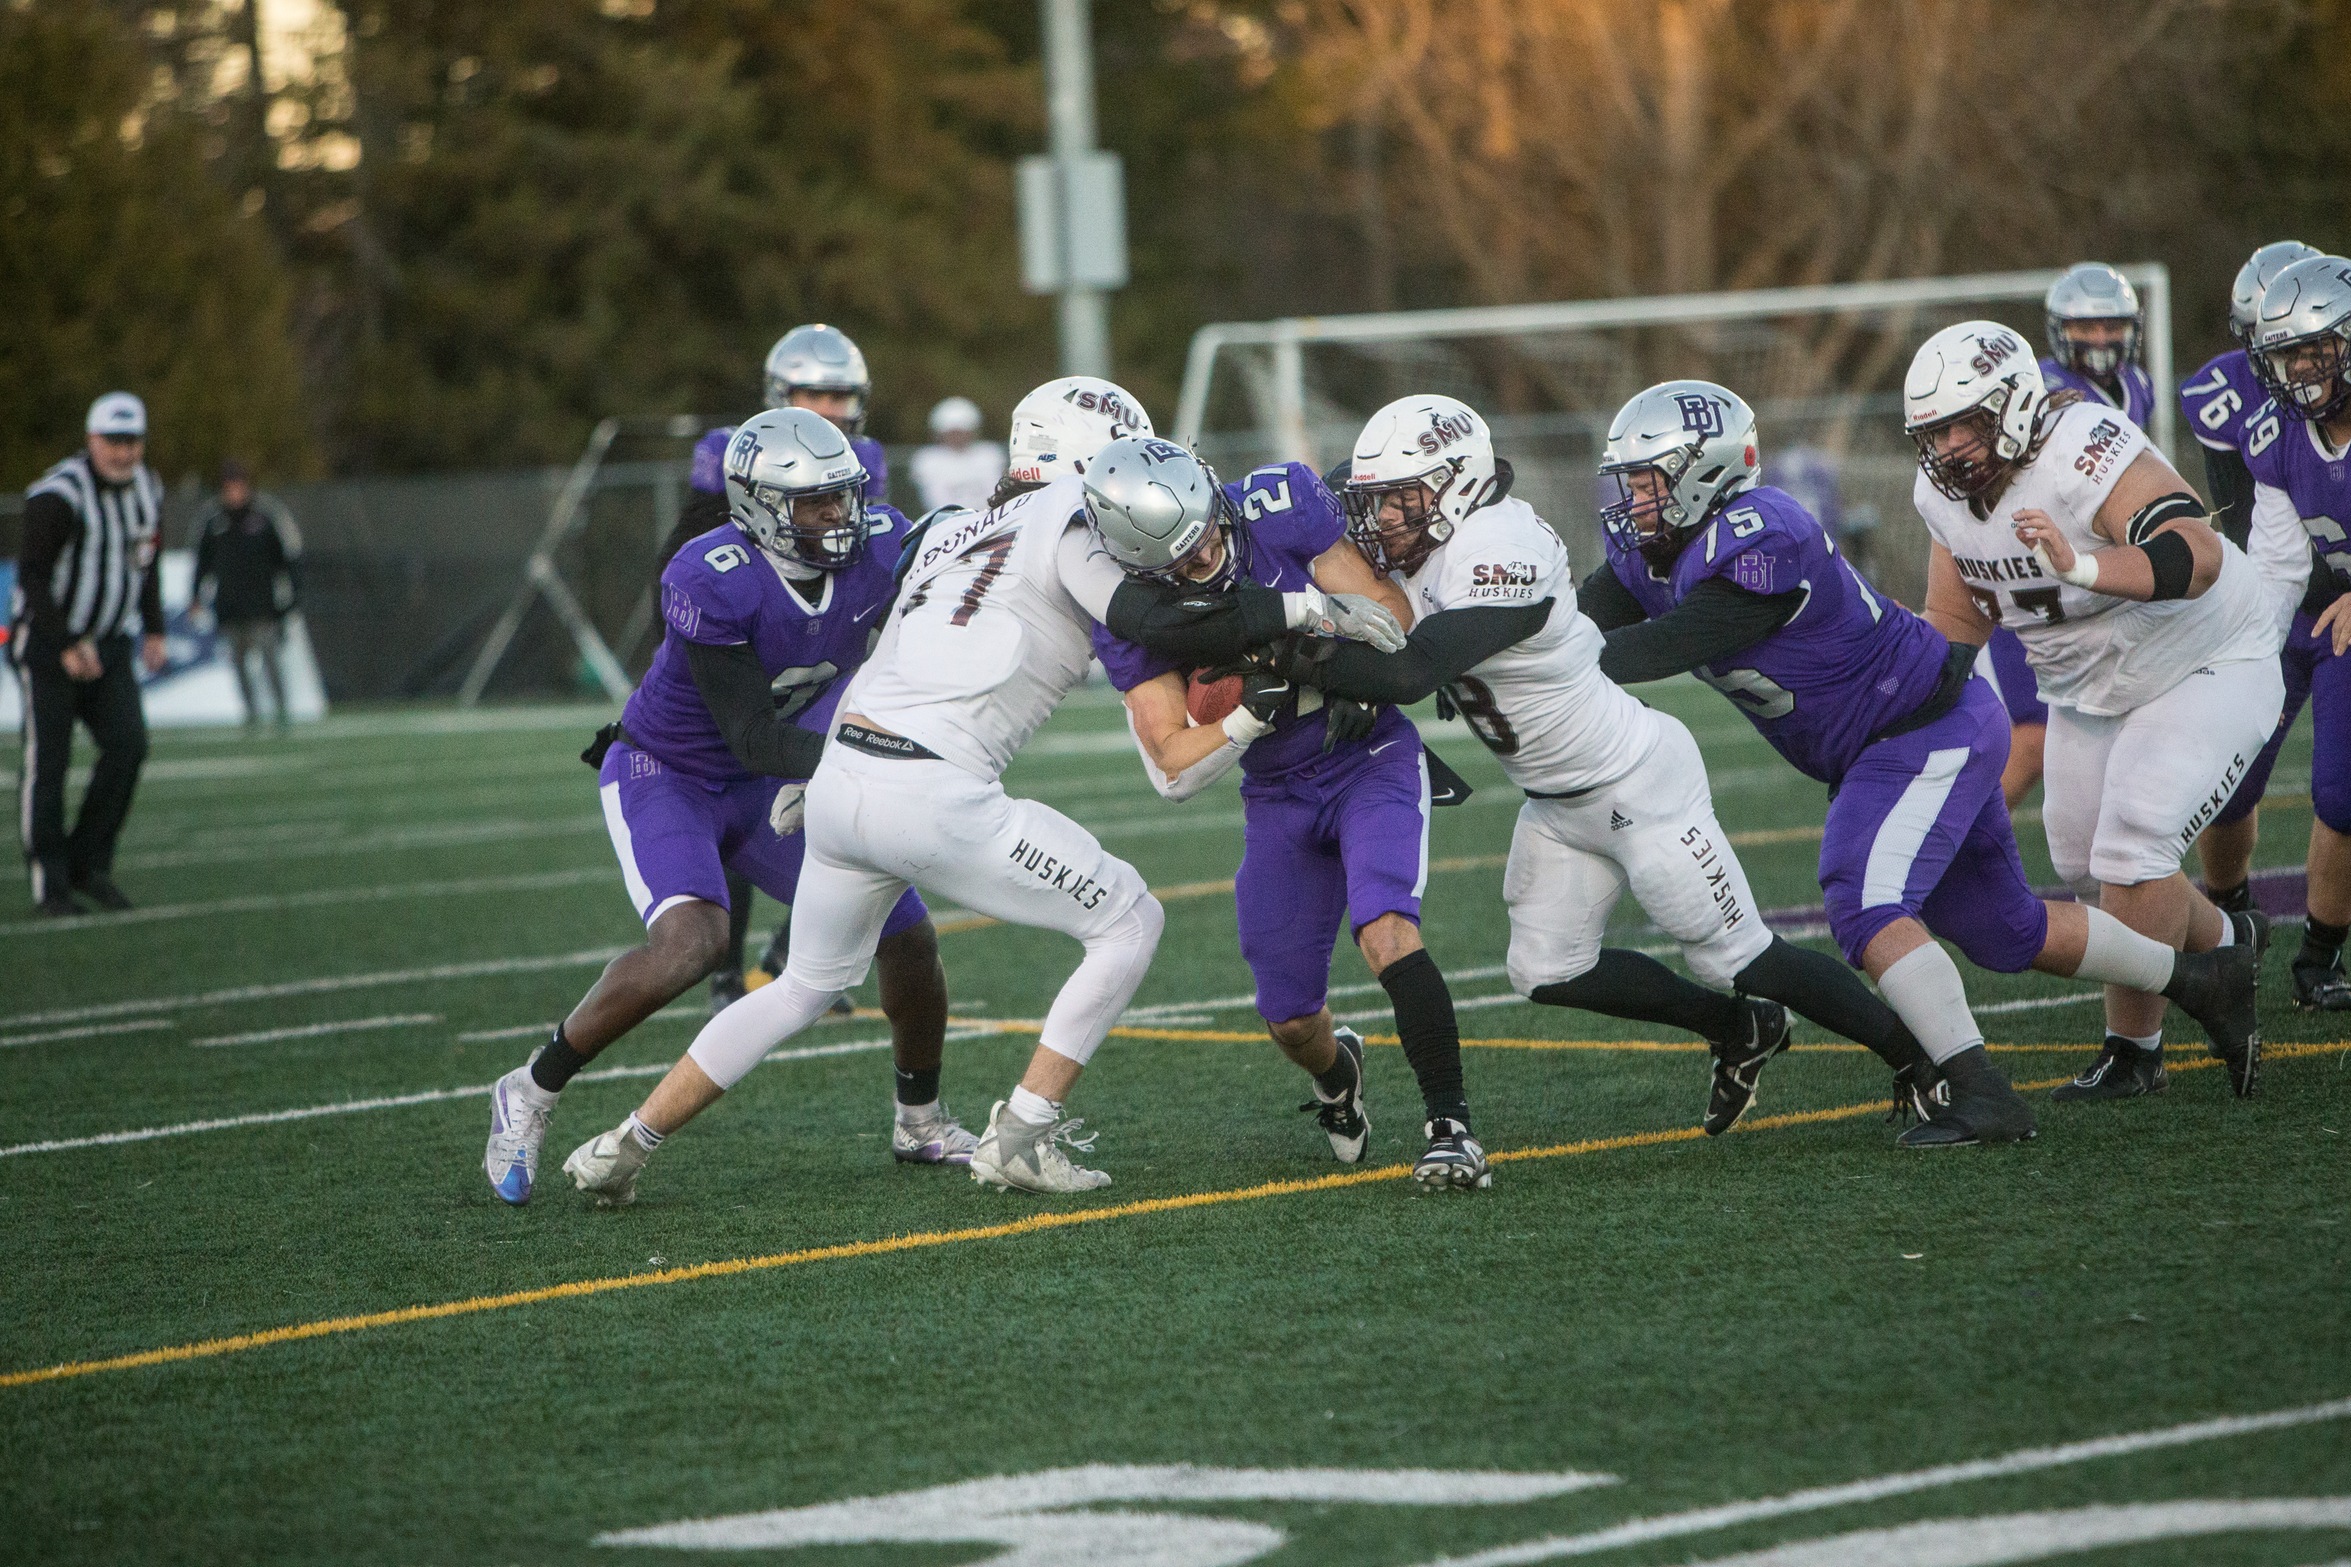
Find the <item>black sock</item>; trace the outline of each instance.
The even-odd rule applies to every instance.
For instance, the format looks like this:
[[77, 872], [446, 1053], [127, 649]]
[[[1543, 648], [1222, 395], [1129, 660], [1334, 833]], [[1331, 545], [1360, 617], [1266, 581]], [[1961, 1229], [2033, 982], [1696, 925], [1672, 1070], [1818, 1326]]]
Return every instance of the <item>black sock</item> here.
[[1544, 1005], [1577, 1008], [1617, 1018], [1668, 1025], [1717, 1041], [1742, 1040], [1748, 1031], [1748, 1012], [1735, 998], [1706, 988], [1676, 974], [1654, 958], [1631, 950], [1603, 948], [1594, 967], [1572, 980], [1545, 984], [1534, 989], [1530, 999]]
[[1318, 1090], [1324, 1099], [1336, 1099], [1354, 1089], [1359, 1081], [1359, 1068], [1344, 1049], [1335, 1049], [1332, 1065], [1322, 1072], [1311, 1074]]
[[911, 1106], [924, 1106], [936, 1102], [940, 1092], [941, 1068], [934, 1067], [929, 1069], [913, 1070], [896, 1068], [896, 1103]]
[[1418, 1082], [1430, 1118], [1445, 1116], [1468, 1125], [1468, 1106], [1463, 1083], [1458, 1028], [1449, 989], [1434, 960], [1424, 948], [1389, 965], [1378, 978], [1390, 998], [1402, 1046]]
[[1779, 1002], [1833, 1033], [1864, 1045], [1898, 1072], [1928, 1058], [1913, 1034], [1891, 1007], [1867, 987], [1853, 970], [1831, 955], [1796, 946], [1775, 935], [1770, 946], [1735, 977], [1739, 991]]
[[2256, 906], [2250, 894], [2249, 879], [2229, 888], [2220, 888], [2207, 885], [2205, 892], [2206, 898], [2225, 914], [2252, 911]]
[[570, 1044], [559, 1021], [549, 1043], [531, 1064], [531, 1076], [536, 1085], [551, 1093], [560, 1092], [571, 1079], [588, 1064], [590, 1058], [582, 1055]]
[[2306, 915], [2301, 948], [2295, 960], [2295, 967], [2311, 966], [2331, 969], [2339, 959], [2347, 937], [2351, 935], [2351, 926], [2330, 924]]

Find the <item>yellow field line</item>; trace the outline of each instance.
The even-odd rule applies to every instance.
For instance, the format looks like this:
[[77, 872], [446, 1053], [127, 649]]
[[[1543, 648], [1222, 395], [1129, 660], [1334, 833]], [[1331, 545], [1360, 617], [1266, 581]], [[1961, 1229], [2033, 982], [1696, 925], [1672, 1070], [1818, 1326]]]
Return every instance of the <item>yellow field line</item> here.
[[[1410, 1166], [1397, 1165], [1124, 1203], [1083, 1210], [1038, 1213], [1000, 1224], [910, 1234], [558, 1284], [539, 1288], [313, 1321], [95, 1360], [71, 1362], [0, 1374], [0, 1389], [239, 1353], [292, 1342], [616, 1292], [838, 1260], [849, 1260], [986, 1240], [1004, 1239], [1099, 1222], [1332, 1190], [1403, 1179]], [[1696, 1141], [1705, 1134], [1697, 1127], [1689, 1126], [1539, 1147], [1498, 1151], [1489, 1156], [1496, 1164], [1551, 1159]], [[1820, 1124], [1883, 1112], [1884, 1099], [1830, 1108], [1747, 1118], [1736, 1130], [1742, 1133]], [[2338, 1043], [2269, 1046], [2271, 1059], [2312, 1055], [2346, 1048]], [[2175, 1073], [2220, 1065], [2202, 1057], [2170, 1066]], [[2045, 1089], [2069, 1080], [2063, 1077], [2018, 1084], [2022, 1090]]]

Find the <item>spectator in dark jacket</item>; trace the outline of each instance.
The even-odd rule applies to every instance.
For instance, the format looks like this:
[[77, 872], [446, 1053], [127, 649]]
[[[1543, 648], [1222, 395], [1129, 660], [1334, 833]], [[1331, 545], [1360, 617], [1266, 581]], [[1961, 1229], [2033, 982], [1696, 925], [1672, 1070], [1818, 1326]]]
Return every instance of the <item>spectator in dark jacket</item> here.
[[295, 607], [302, 538], [292, 516], [277, 499], [256, 491], [246, 466], [232, 459], [222, 464], [218, 499], [198, 519], [194, 602], [209, 609], [230, 647], [248, 725], [261, 717], [249, 665], [257, 658], [269, 688], [274, 718], [283, 726], [289, 716], [279, 655], [284, 618]]

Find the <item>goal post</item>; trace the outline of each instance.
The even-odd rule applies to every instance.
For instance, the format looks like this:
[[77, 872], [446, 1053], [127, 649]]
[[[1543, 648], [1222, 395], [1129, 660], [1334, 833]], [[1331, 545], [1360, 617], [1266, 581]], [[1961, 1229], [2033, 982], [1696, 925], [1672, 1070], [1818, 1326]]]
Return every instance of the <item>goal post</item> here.
[[[1901, 380], [1916, 346], [1939, 327], [1978, 316], [2004, 321], [2037, 345], [2044, 335], [2040, 299], [2062, 272], [2051, 269], [1816, 286], [1211, 324], [1193, 335], [1172, 434], [1229, 471], [1269, 460], [1306, 460], [1320, 467], [1345, 455], [1364, 418], [1388, 400], [1417, 391], [1459, 395], [1487, 416], [1526, 496], [1586, 562], [1598, 548], [1595, 468], [1614, 411], [1641, 387], [1684, 375], [1714, 380], [1740, 393], [1757, 411], [1766, 477], [1805, 498], [1897, 595], [1915, 603], [1924, 583], [1923, 530], [1908, 504], [1915, 452], [1901, 428]], [[2139, 291], [2146, 318], [2143, 355], [2156, 397], [2151, 437], [2168, 453], [2176, 435], [2170, 277], [2164, 264], [2144, 261], [2120, 268]]]

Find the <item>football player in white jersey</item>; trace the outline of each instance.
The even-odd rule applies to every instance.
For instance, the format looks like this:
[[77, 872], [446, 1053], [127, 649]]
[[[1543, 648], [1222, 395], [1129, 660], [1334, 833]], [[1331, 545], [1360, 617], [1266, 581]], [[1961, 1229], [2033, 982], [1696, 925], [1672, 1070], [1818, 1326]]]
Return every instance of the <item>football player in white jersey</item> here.
[[[2251, 766], [2282, 706], [2278, 623], [2254, 565], [2209, 525], [2204, 504], [2121, 411], [2049, 392], [2023, 338], [2005, 326], [1978, 320], [1943, 329], [1918, 350], [1905, 381], [1905, 423], [1921, 454], [1913, 499], [1932, 536], [1926, 617], [1951, 640], [1980, 645], [1997, 625], [2017, 631], [2051, 712], [2045, 767], [2044, 823], [2053, 865], [2082, 894], [2132, 928], [2179, 950], [2200, 951], [2260, 937], [2258, 915], [2223, 915], [2180, 874], [2180, 859]], [[2120, 1098], [2160, 1090], [2163, 998], [2110, 985], [2105, 1048], [2057, 1099]], [[2258, 1038], [2232, 1077], [2239, 1094], [2251, 1093], [2258, 1064]]]
[[[1025, 492], [988, 511], [938, 513], [905, 552], [897, 601], [885, 611], [881, 637], [842, 700], [838, 721], [804, 799], [808, 844], [797, 904], [798, 931], [784, 976], [715, 1016], [636, 1113], [575, 1151], [564, 1165], [577, 1187], [609, 1204], [633, 1200], [635, 1178], [655, 1147], [740, 1080], [772, 1047], [808, 1026], [868, 971], [887, 913], [913, 884], [1003, 921], [1062, 931], [1082, 941], [1085, 955], [1048, 1010], [1028, 1072], [993, 1113], [970, 1163], [974, 1180], [999, 1188], [1058, 1194], [1107, 1186], [1109, 1175], [1074, 1164], [1066, 1150], [1090, 1148], [1062, 1106], [1088, 1060], [1133, 994], [1153, 956], [1165, 916], [1136, 871], [1061, 812], [1005, 793], [1001, 772], [1089, 669], [1092, 626], [1110, 620], [1151, 641], [1148, 606], [1168, 606], [1180, 630], [1165, 641], [1175, 651], [1228, 657], [1248, 644], [1242, 607], [1217, 607], [1208, 637], [1187, 643], [1179, 632], [1204, 618], [1169, 602], [1181, 595], [1131, 582], [1096, 545], [1082, 465], [1108, 420], [1077, 426]], [[1271, 596], [1252, 607], [1279, 625], [1403, 642], [1386, 611], [1309, 592]]]
[[[1506, 967], [1513, 989], [1537, 1002], [1685, 1029], [1710, 1042], [1714, 1070], [1703, 1130], [1726, 1132], [1752, 1103], [1761, 1067], [1789, 1042], [1785, 1006], [1868, 1046], [1896, 1070], [1905, 1092], [1930, 1090], [1935, 1074], [1918, 1042], [1891, 1009], [1834, 957], [1793, 946], [1766, 928], [1739, 861], [1715, 815], [1703, 758], [1685, 725], [1643, 704], [1600, 673], [1601, 632], [1579, 609], [1565, 545], [1529, 504], [1510, 495], [1511, 474], [1480, 414], [1454, 398], [1426, 394], [1401, 398], [1375, 413], [1357, 438], [1345, 488], [1352, 541], [1369, 567], [1403, 595], [1411, 633], [1406, 650], [1386, 655], [1364, 645], [1318, 645], [1296, 671], [1334, 695], [1402, 706], [1432, 694], [1460, 715], [1524, 793], [1503, 882], [1512, 924]], [[1628, 886], [1645, 913], [1678, 941], [1696, 984], [1642, 953], [1602, 945], [1611, 909]], [[1433, 429], [1461, 432], [1446, 442], [1422, 440]]]

